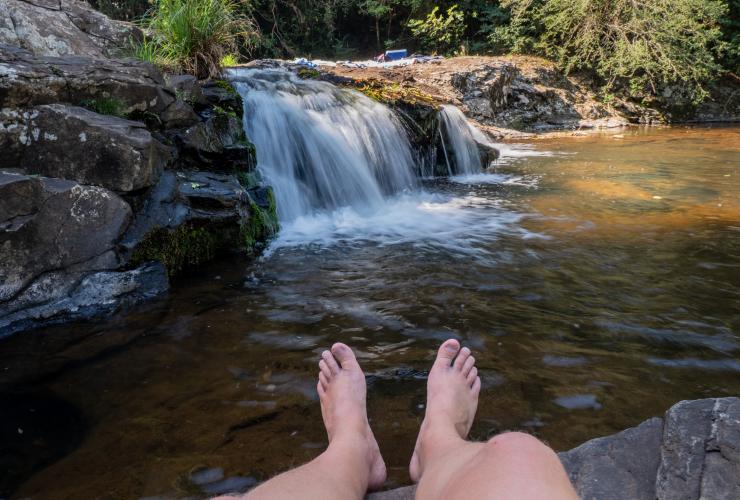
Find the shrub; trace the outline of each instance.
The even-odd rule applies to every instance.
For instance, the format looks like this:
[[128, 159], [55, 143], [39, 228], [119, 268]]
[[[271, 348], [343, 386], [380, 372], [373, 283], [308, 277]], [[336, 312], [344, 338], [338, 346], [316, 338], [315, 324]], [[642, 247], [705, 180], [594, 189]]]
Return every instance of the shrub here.
[[681, 87], [697, 101], [704, 97], [703, 83], [715, 76], [720, 68], [716, 61], [723, 48], [719, 22], [726, 12], [726, 6], [719, 0], [584, 0], [502, 0], [501, 4], [511, 9], [511, 24], [497, 31], [491, 40], [496, 43], [504, 42], [517, 51], [534, 51], [559, 61], [566, 71], [582, 69], [594, 71], [608, 87], [619, 87], [636, 97], [658, 93], [661, 88], [673, 85]]
[[250, 47], [254, 42], [256, 35], [256, 29], [253, 22], [240, 11], [237, 0], [160, 0], [147, 14], [143, 24], [152, 40], [140, 44], [134, 52], [143, 59], [165, 66], [172, 66], [201, 78], [217, 77], [220, 73], [224, 57], [236, 53], [240, 47]]
[[463, 12], [457, 10], [458, 5], [452, 5], [446, 12], [446, 17], [443, 15], [438, 15], [439, 7], [435, 6], [424, 20], [418, 19], [412, 20], [407, 24], [412, 33], [418, 40], [423, 49], [436, 53], [453, 53], [460, 48], [463, 36], [466, 29], [465, 16]]

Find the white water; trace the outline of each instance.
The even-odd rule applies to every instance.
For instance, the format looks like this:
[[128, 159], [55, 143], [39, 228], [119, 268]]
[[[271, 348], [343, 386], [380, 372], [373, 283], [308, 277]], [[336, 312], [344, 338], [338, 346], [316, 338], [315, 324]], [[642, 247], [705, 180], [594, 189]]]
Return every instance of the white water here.
[[486, 144], [489, 142], [482, 132], [470, 124], [461, 110], [454, 106], [448, 105], [442, 105], [440, 111], [443, 139], [450, 146], [446, 149], [449, 171], [449, 175], [464, 175], [481, 173], [485, 166], [482, 164], [478, 142]]
[[[282, 70], [234, 69], [230, 76], [245, 103], [245, 130], [257, 149], [258, 168], [275, 193], [282, 228], [265, 256], [280, 248], [310, 245], [324, 248], [340, 244], [353, 246], [371, 243], [377, 245], [409, 244], [420, 249], [438, 249], [466, 258], [485, 257], [489, 243], [503, 231], [515, 231], [525, 237], [533, 236], [519, 227], [522, 215], [506, 210], [496, 198], [483, 197], [464, 187], [448, 192], [425, 192], [416, 176], [412, 151], [406, 133], [395, 115], [386, 107], [353, 90], [340, 89], [326, 82], [300, 79], [293, 74]], [[536, 180], [501, 174], [484, 174], [476, 141], [485, 143], [489, 140], [467, 121], [461, 111], [450, 105], [442, 109], [443, 129], [454, 176], [450, 179], [460, 185], [509, 184], [531, 186]]]
[[292, 73], [282, 70], [233, 69], [230, 75], [237, 90], [244, 97], [245, 111], [244, 121], [246, 132], [256, 146], [258, 166], [268, 184], [274, 186], [280, 222], [287, 222], [319, 212], [351, 207], [361, 213], [372, 213], [384, 204], [387, 197], [404, 191], [418, 189], [411, 147], [401, 123], [389, 109], [356, 91], [338, 88], [326, 82], [300, 79]]

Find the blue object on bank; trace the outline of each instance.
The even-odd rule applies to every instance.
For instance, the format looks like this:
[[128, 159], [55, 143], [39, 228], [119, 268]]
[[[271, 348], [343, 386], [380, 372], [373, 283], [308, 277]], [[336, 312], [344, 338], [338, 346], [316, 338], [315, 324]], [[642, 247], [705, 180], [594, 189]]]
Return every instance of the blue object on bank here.
[[407, 56], [407, 50], [405, 49], [399, 49], [397, 50], [389, 50], [385, 52], [385, 59], [386, 61], [391, 60], [396, 60], [404, 58]]

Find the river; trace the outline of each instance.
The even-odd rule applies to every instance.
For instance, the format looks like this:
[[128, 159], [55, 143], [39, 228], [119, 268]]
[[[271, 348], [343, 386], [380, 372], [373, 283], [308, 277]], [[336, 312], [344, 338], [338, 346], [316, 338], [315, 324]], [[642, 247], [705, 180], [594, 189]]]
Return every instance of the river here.
[[437, 344], [454, 336], [473, 349], [484, 385], [472, 436], [480, 440], [503, 430], [524, 429], [560, 451], [659, 415], [680, 399], [740, 395], [740, 127], [640, 129], [502, 145], [504, 154], [493, 173], [424, 181], [420, 190], [403, 192], [387, 200], [381, 210], [338, 209], [285, 222], [278, 238], [259, 261], [249, 264], [236, 255], [178, 277], [168, 298], [101, 322], [45, 329], [0, 340], [0, 470], [9, 471], [0, 481], [0, 498], [134, 498], [157, 495], [185, 496], [199, 492], [190, 479], [230, 477], [216, 488], [242, 487], [313, 458], [326, 444], [315, 388], [319, 353], [337, 339], [352, 345], [368, 377], [370, 420], [389, 468], [388, 487], [408, 483], [407, 466], [424, 409], [425, 379]]

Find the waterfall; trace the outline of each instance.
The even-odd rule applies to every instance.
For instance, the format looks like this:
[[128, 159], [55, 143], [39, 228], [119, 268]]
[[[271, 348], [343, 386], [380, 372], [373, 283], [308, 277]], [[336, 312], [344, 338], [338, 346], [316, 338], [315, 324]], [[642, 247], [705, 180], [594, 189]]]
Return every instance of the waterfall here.
[[353, 90], [339, 88], [327, 82], [301, 79], [291, 72], [279, 69], [260, 69], [234, 68], [228, 74], [244, 101], [244, 121], [247, 134], [256, 147], [258, 168], [275, 192], [279, 216], [282, 221], [291, 221], [303, 215], [345, 207], [369, 213], [383, 204], [388, 196], [418, 187], [411, 146], [402, 125], [390, 109]]
[[460, 109], [451, 105], [442, 105], [440, 112], [440, 118], [444, 137], [449, 147], [445, 149], [445, 156], [448, 163], [452, 160], [453, 166], [448, 168], [452, 174], [459, 175], [476, 174], [481, 172], [484, 167], [481, 160], [481, 152], [478, 143], [486, 144], [489, 142], [482, 132], [470, 124]]

